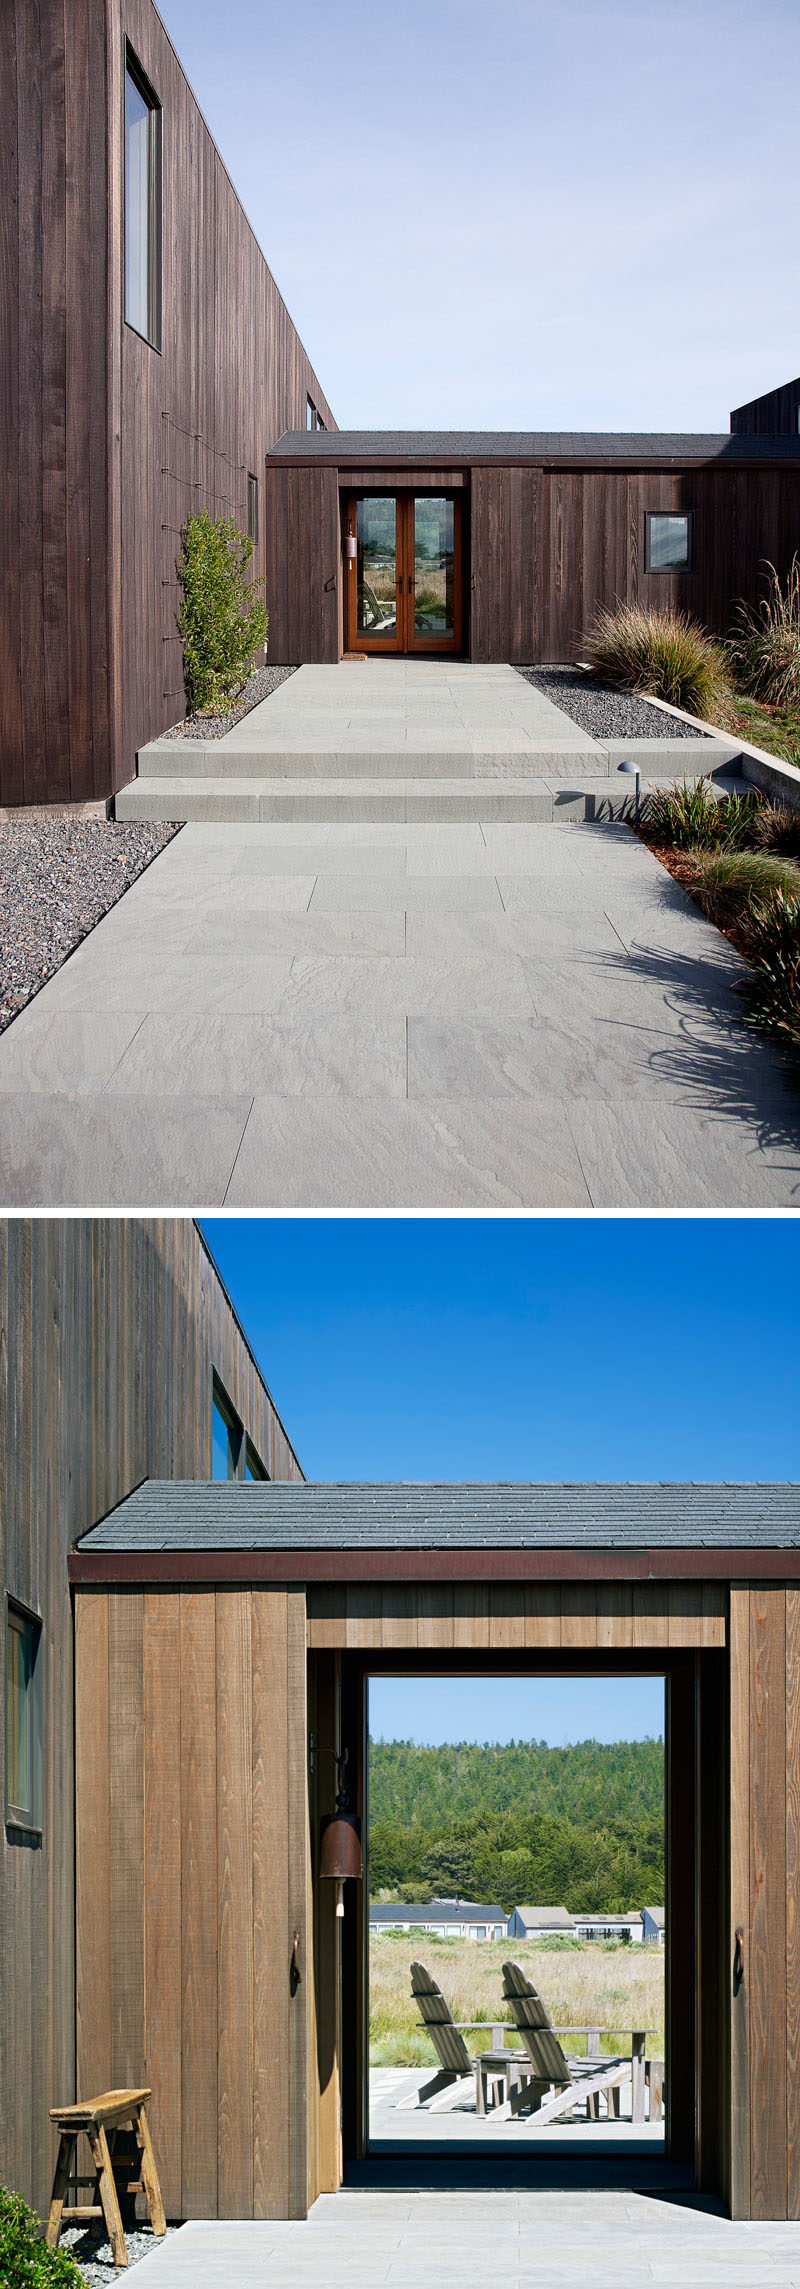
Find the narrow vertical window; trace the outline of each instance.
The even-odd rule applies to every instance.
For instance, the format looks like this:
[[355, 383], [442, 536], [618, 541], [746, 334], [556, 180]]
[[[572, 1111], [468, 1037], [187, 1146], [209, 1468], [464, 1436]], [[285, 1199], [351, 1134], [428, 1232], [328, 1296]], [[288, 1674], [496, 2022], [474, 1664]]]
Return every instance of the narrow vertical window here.
[[258, 482], [256, 477], [250, 472], [247, 482], [248, 532], [250, 538], [256, 547], [258, 543]]
[[242, 1424], [219, 1379], [214, 1374], [212, 1402], [212, 1476], [215, 1481], [234, 1479], [241, 1475], [244, 1435]]
[[39, 1830], [42, 1818], [42, 1778], [40, 1622], [9, 1602], [7, 1609], [6, 1649], [6, 1820], [13, 1825]]
[[310, 396], [307, 396], [307, 430], [312, 432], [315, 428], [317, 419], [315, 406]]
[[161, 108], [131, 49], [126, 45], [125, 102], [125, 315], [127, 323], [157, 350], [161, 345]]

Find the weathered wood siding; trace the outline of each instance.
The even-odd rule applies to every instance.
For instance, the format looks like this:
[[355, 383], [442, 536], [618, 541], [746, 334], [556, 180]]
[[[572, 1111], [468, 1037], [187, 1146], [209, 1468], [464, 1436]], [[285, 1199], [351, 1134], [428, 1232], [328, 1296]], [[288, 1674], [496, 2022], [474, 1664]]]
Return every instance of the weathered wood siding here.
[[309, 1648], [360, 1651], [451, 1650], [505, 1652], [554, 1649], [587, 1651], [724, 1647], [726, 1640], [727, 1585], [675, 1583], [662, 1585], [526, 1584], [449, 1586], [358, 1584], [307, 1587]]
[[[316, 2134], [308, 2090], [315, 1989], [306, 1759], [306, 1617], [302, 1589], [77, 1593], [76, 1657], [78, 2081], [83, 2090], [131, 2081], [152, 2086], [151, 2125], [168, 2216], [243, 2218], [306, 2215], [311, 2133], [317, 2182]], [[294, 1931], [299, 1933], [301, 1984], [292, 1995], [290, 1974]]]
[[736, 1928], [743, 1931], [744, 1977], [731, 2005], [730, 2202], [734, 2216], [799, 2219], [800, 2213], [800, 1593], [796, 1585], [754, 1583], [731, 1588], [730, 1758], [731, 1762], [730, 1907], [727, 1972], [731, 1981]]
[[[189, 1219], [18, 1221], [0, 1223], [0, 1581], [8, 1593], [42, 1615], [44, 1676], [44, 1834], [38, 1847], [4, 1826], [0, 1843], [0, 2179], [41, 2206], [47, 2197], [53, 2156], [48, 2106], [71, 2099], [75, 2088], [72, 1615], [67, 1581], [67, 1554], [73, 1542], [145, 1476], [210, 1478], [212, 1373], [215, 1366], [269, 1472], [274, 1477], [301, 1476], [296, 1458], [197, 1229]], [[98, 1767], [99, 1743], [88, 1740], [83, 1780], [99, 1867], [110, 1851], [105, 1768]], [[131, 1821], [139, 1821], [140, 1735], [136, 1711], [130, 1725], [114, 1730], [115, 1792], [131, 1787]], [[114, 1862], [113, 1945], [125, 1979], [129, 1976], [127, 1909]], [[122, 1664], [131, 1657], [124, 1600], [114, 1614]], [[164, 1716], [169, 1718], [175, 1671], [163, 1668]], [[5, 1772], [5, 1697], [0, 1694], [0, 1772]], [[147, 1813], [154, 1826], [166, 1822], [166, 1808], [157, 1796]]]
[[[0, 627], [0, 803], [104, 798], [133, 775], [137, 747], [174, 721], [183, 707], [175, 564], [181, 525], [191, 508], [231, 514], [246, 527], [248, 471], [259, 479], [258, 577], [266, 564], [264, 456], [285, 427], [305, 427], [307, 392], [332, 428], [333, 417], [152, 0], [52, 0], [7, 0], [0, 12], [0, 118], [5, 166], [0, 214], [0, 537], [4, 575]], [[127, 35], [163, 107], [162, 347], [156, 352], [123, 322], [124, 40]]]

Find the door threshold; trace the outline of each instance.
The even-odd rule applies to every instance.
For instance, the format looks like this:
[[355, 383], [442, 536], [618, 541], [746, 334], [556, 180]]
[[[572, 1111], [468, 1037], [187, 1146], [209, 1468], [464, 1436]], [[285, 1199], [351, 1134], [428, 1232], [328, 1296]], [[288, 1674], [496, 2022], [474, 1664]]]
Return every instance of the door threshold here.
[[603, 2190], [646, 2192], [661, 2195], [692, 2193], [696, 2184], [691, 2166], [674, 2162], [644, 2146], [624, 2151], [600, 2143], [591, 2155], [568, 2144], [536, 2153], [506, 2144], [494, 2145], [491, 2154], [438, 2143], [435, 2149], [405, 2149], [388, 2142], [376, 2142], [361, 2161], [344, 2164], [343, 2187], [385, 2191], [419, 2189]]

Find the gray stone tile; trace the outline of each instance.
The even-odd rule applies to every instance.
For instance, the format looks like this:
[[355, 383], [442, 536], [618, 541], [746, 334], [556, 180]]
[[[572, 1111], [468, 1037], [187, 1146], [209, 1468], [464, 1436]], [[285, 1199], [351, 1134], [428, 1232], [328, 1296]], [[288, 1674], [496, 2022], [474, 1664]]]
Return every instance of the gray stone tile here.
[[146, 1018], [114, 1075], [114, 1091], [136, 1096], [141, 1091], [183, 1099], [206, 1092], [224, 1103], [229, 1092], [319, 1098], [342, 1094], [357, 1097], [406, 1095], [406, 1026], [402, 1015], [389, 1020], [333, 1015], [319, 1022], [284, 1022], [280, 1016], [152, 1013]]
[[90, 1209], [160, 1206], [181, 1211], [222, 1204], [250, 1108], [251, 1096], [240, 1095], [221, 1102], [212, 1097], [138, 1097], [133, 1118], [130, 1095], [28, 1095], [4, 1098], [0, 1110], [3, 1146], [0, 1158], [0, 1201], [3, 1207]]
[[408, 874], [379, 877], [370, 871], [360, 876], [318, 876], [311, 901], [311, 911], [371, 910], [438, 911], [502, 911], [502, 903], [496, 880], [490, 872], [483, 875]]
[[596, 1209], [727, 1208], [800, 1208], [800, 1115], [788, 1105], [785, 1119], [778, 1108], [748, 1117], [743, 1107], [719, 1105], [706, 1111], [670, 1105], [600, 1103], [595, 1098], [569, 1101], [568, 1118], [592, 1204]]
[[124, 1053], [144, 1019], [145, 1011], [110, 1012], [102, 1028], [94, 1015], [57, 1011], [43, 993], [24, 1009], [0, 1038], [0, 1092], [5, 1095], [26, 1092], [52, 1094], [98, 1092], [109, 1083]]
[[226, 1200], [227, 1207], [417, 1208], [539, 1205], [545, 1207], [589, 1206], [589, 1197], [563, 1107], [551, 1100], [532, 1106], [528, 1100], [426, 1102], [304, 1099], [293, 1104], [272, 1096], [256, 1099]]
[[533, 996], [524, 965], [517, 958], [437, 959], [430, 962], [408, 958], [401, 962], [376, 958], [365, 971], [363, 959], [307, 956], [296, 957], [278, 1007], [282, 1022], [305, 1021], [330, 1015], [374, 1012], [376, 1016], [444, 1012], [469, 1018], [474, 1014], [499, 1018], [528, 1015], [533, 1007]]
[[219, 957], [160, 952], [156, 931], [150, 944], [142, 944], [124, 963], [109, 965], [97, 932], [51, 982], [52, 1009], [113, 1013], [125, 1010], [179, 1010], [252, 1012], [255, 1016], [278, 1006], [290, 975], [290, 960], [246, 955]]
[[248, 906], [204, 915], [202, 924], [186, 942], [183, 951], [219, 958], [227, 953], [238, 956], [244, 935], [254, 954], [294, 960], [298, 957], [348, 957], [362, 961], [404, 956], [406, 949], [405, 919], [402, 911], [363, 913], [351, 908], [341, 912], [278, 913], [267, 907], [252, 906]]

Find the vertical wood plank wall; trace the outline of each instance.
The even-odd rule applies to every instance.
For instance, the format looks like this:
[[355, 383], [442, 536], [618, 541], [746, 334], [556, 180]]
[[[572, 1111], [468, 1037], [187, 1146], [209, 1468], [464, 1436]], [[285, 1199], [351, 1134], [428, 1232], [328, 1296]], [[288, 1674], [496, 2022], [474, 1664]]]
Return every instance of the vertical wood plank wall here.
[[[740, 596], [755, 604], [761, 594], [765, 558], [785, 573], [795, 550], [800, 522], [800, 467], [688, 466], [679, 470], [479, 466], [453, 473], [395, 468], [357, 470], [311, 463], [294, 467], [278, 458], [267, 465], [270, 590], [274, 598], [274, 656], [286, 662], [337, 659], [340, 637], [334, 597], [323, 587], [334, 569], [342, 580], [339, 543], [333, 550], [331, 501], [335, 488], [392, 491], [458, 481], [463, 489], [467, 551], [465, 591], [470, 605], [465, 650], [474, 661], [565, 662], [575, 658], [596, 611], [622, 601], [683, 608], [721, 634], [727, 630], [733, 604]], [[645, 571], [645, 517], [648, 510], [691, 511], [694, 519], [694, 571], [688, 574], [654, 574]]]
[[4, 582], [0, 608], [0, 803], [9, 805], [96, 795], [106, 790], [111, 730], [106, 599], [108, 516], [106, 489], [106, 73], [104, 0], [23, 0], [4, 0], [0, 13], [0, 128], [6, 164], [0, 221], [0, 550]]
[[[331, 428], [333, 417], [152, 0], [48, 0], [5, 0], [0, 13], [0, 127], [10, 170], [0, 215], [0, 335], [4, 373], [0, 399], [0, 544], [4, 573], [0, 621], [0, 804], [106, 797], [133, 774], [136, 748], [183, 713], [175, 565], [179, 529], [190, 509], [206, 506], [246, 524], [248, 471], [259, 479], [261, 529], [254, 570], [265, 572], [264, 455], [286, 427], [305, 428], [308, 392]], [[123, 232], [124, 39], [127, 35], [163, 107], [162, 341], [160, 354], [124, 323]]]
[[734, 410], [729, 419], [732, 434], [771, 434], [798, 435], [798, 409], [800, 405], [800, 378], [797, 378]]
[[730, 2203], [734, 2217], [800, 2218], [800, 2127], [798, 2091], [798, 2040], [800, 2029], [800, 1965], [798, 1915], [800, 1840], [800, 1605], [794, 1585], [755, 1583], [731, 1586], [730, 1752], [731, 1772], [730, 1910], [728, 1976], [731, 1980], [736, 1928], [744, 1934], [744, 1979], [732, 2002], [730, 2136]]
[[[143, 2082], [154, 2089], [150, 2114], [167, 2215], [234, 2218], [306, 2215], [309, 2178], [309, 2110], [307, 2082], [309, 2016], [313, 2013], [314, 1957], [308, 1869], [309, 1839], [306, 1780], [306, 1617], [302, 1590], [242, 1588], [233, 1590], [79, 1593], [76, 1598], [76, 1884], [79, 1969], [78, 2080], [81, 2089]], [[300, 1934], [301, 1985], [289, 1992], [293, 1931]]]
[[[44, 1677], [44, 1833], [38, 1846], [3, 1825], [0, 1841], [0, 2179], [40, 2207], [49, 2193], [53, 2140], [46, 2110], [74, 2093], [73, 1623], [66, 1576], [70, 1545], [145, 1476], [210, 1478], [212, 1370], [216, 1367], [271, 1477], [302, 1476], [289, 1441], [196, 1227], [189, 1219], [11, 1220], [0, 1222], [0, 1583], [10, 1596], [42, 1615]], [[170, 1902], [165, 1871], [174, 1845], [162, 1796], [143, 1797], [135, 1781], [138, 1733], [129, 1727], [115, 1748], [115, 1787], [131, 1789], [127, 1820], [163, 1834], [163, 1873], [156, 1876], [158, 1913], [169, 1927]], [[86, 1659], [93, 1630], [100, 1672], [108, 1675], [107, 1635], [111, 1627], [114, 1658], [129, 1674], [136, 1650], [124, 1635], [130, 1616], [101, 1602], [86, 1615]], [[112, 1943], [83, 1930], [89, 1958], [78, 1966], [82, 1994], [93, 1993], [102, 2056], [111, 2041], [108, 1994], [90, 1970]], [[96, 1856], [108, 1863], [109, 1839], [95, 1740], [85, 1742], [85, 1787], [94, 1809]], [[141, 1982], [148, 1970], [135, 1945], [127, 1960], [126, 1901], [115, 1894], [113, 1948], [122, 1954], [125, 1978]], [[202, 1852], [205, 1773], [199, 1771], [197, 1809], [189, 1808], [192, 1848]], [[174, 1667], [158, 1665], [165, 1726], [174, 1720]], [[187, 1667], [187, 1690], [201, 1696], [207, 1685], [199, 1661]], [[5, 1697], [0, 1692], [0, 1773], [5, 1771]], [[177, 1624], [163, 1609], [162, 1623], [172, 1647]], [[109, 1916], [110, 1875], [97, 1917]], [[199, 1727], [197, 1756], [202, 1759], [205, 1734]], [[137, 1703], [131, 1725], [141, 1726]]]

